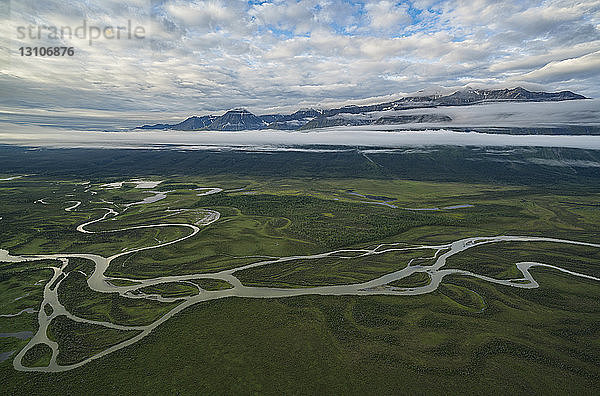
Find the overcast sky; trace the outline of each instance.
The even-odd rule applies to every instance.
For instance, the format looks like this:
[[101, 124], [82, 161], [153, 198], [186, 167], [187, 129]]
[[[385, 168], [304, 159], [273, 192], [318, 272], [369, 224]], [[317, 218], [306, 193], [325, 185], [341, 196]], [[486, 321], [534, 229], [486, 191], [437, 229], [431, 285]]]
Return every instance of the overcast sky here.
[[[2, 50], [11, 52], [0, 60], [0, 105], [4, 111], [44, 111], [148, 113], [161, 117], [213, 113], [241, 106], [257, 113], [280, 110], [388, 100], [416, 91], [442, 91], [468, 85], [475, 87], [512, 87], [521, 85], [531, 89], [560, 90], [568, 89], [592, 97], [600, 97], [600, 1], [460, 0], [369, 1], [317, 0], [296, 1], [142, 0], [119, 1], [33, 0], [3, 1], [10, 8], [1, 13]], [[19, 26], [80, 27], [84, 18], [88, 27], [127, 26], [128, 20], [144, 29], [144, 39], [98, 39], [89, 44], [89, 38], [50, 38], [44, 30], [41, 39], [19, 36]], [[73, 46], [75, 56], [45, 58], [20, 56], [19, 46]]]

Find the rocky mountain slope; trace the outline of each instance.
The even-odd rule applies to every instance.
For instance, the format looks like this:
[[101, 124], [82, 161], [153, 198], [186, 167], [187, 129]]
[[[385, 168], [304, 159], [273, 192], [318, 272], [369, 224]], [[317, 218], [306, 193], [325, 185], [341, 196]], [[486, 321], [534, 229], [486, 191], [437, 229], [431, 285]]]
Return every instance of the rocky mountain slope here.
[[270, 114], [257, 116], [245, 109], [233, 109], [220, 116], [209, 115], [200, 117], [193, 116], [177, 124], [159, 124], [142, 126], [137, 129], [238, 131], [245, 130], [270, 129], [281, 129], [288, 130], [309, 129], [343, 125], [369, 125], [440, 122], [451, 121], [451, 118], [443, 114], [399, 115], [375, 117], [368, 113], [446, 106], [465, 106], [489, 102], [507, 101], [514, 102], [536, 102], [559, 101], [587, 99], [583, 96], [567, 91], [550, 93], [546, 92], [532, 92], [520, 87], [510, 89], [489, 90], [477, 89], [468, 89], [455, 92], [449, 95], [436, 95], [405, 97], [395, 101], [371, 105], [359, 106], [353, 105], [330, 109], [303, 109], [287, 115], [283, 114]]

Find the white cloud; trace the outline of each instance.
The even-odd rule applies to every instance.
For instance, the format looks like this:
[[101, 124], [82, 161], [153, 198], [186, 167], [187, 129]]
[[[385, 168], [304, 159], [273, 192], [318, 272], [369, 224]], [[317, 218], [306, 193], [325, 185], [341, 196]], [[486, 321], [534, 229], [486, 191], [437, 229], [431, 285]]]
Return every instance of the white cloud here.
[[576, 58], [559, 61], [551, 62], [543, 67], [520, 76], [521, 79], [539, 81], [553, 81], [568, 78], [586, 77], [600, 75], [600, 51], [592, 53]]
[[229, 25], [233, 23], [236, 19], [235, 10], [228, 7], [225, 2], [211, 0], [209, 1], [196, 1], [188, 2], [178, 1], [167, 4], [166, 9], [173, 17], [178, 19], [190, 26], [200, 26], [212, 28], [222, 24]]
[[550, 49], [540, 54], [531, 55], [517, 58], [509, 56], [507, 61], [500, 61], [490, 65], [490, 72], [501, 72], [513, 70], [522, 70], [527, 69], [531, 70], [533, 68], [543, 66], [551, 62], [560, 61], [585, 55], [600, 50], [600, 40], [597, 40], [586, 43], [579, 44], [572, 47]]
[[371, 26], [377, 29], [397, 28], [410, 23], [411, 19], [407, 12], [407, 7], [404, 5], [398, 5], [391, 1], [383, 0], [385, 1], [379, 1], [367, 4], [365, 7], [371, 22]]
[[[0, 17], [1, 46], [12, 51], [10, 62], [0, 63], [0, 89], [11, 94], [1, 96], [0, 104], [6, 107], [121, 109], [125, 111], [156, 111], [205, 114], [243, 105], [257, 112], [267, 109], [346, 103], [363, 98], [391, 97], [432, 87], [455, 87], [475, 83], [497, 87], [526, 82], [547, 90], [568, 89], [590, 96], [600, 96], [598, 54], [600, 48], [599, 5], [597, 0], [562, 1], [506, 0], [414, 0], [410, 9], [407, 2], [369, 1], [362, 4], [347, 0], [274, 0], [251, 4], [243, 0], [85, 1], [50, 0], [43, 2], [24, 0], [13, 3], [10, 16]], [[16, 26], [32, 24], [79, 26], [83, 18], [97, 25], [124, 24], [128, 19], [147, 28], [145, 40], [99, 40], [90, 47], [85, 40], [62, 40], [60, 45], [73, 45], [77, 56], [64, 58], [20, 57], [17, 48], [36, 42], [16, 38]]]

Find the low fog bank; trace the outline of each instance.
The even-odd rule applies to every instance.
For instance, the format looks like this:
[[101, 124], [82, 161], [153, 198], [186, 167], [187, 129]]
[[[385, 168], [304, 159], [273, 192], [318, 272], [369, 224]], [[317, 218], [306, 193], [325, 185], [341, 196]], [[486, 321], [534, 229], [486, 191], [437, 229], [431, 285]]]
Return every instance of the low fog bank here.
[[578, 100], [558, 102], [544, 102], [540, 103], [528, 102], [518, 103], [514, 102], [494, 103], [457, 107], [442, 107], [406, 110], [399, 112], [395, 114], [443, 114], [452, 117], [452, 122], [444, 123], [449, 126], [472, 127], [550, 127], [561, 125], [600, 125], [600, 99], [591, 99], [589, 100]]
[[[568, 124], [575, 125], [600, 125], [600, 99], [588, 99], [557, 102], [499, 102], [467, 106], [448, 106], [407, 110], [366, 113], [374, 118], [392, 115], [425, 114], [442, 114], [450, 116], [453, 121], [445, 124], [459, 126], [476, 126], [499, 127], [504, 126], [539, 127]], [[146, 114], [87, 110], [83, 109], [59, 111], [25, 111], [14, 112], [0, 109], [0, 125], [6, 123], [27, 126], [51, 126], [62, 129], [108, 131], [127, 131], [143, 124], [164, 123], [177, 123], [192, 115], [206, 114], [199, 108], [197, 113], [178, 117], [172, 114], [159, 114], [155, 112]]]
[[[600, 100], [580, 100], [552, 103], [494, 103], [461, 107], [444, 107], [398, 111], [394, 114], [416, 114], [435, 113], [449, 115], [454, 121], [441, 124], [427, 124], [401, 125], [402, 129], [416, 129], [412, 130], [395, 130], [396, 126], [384, 125], [357, 127], [336, 127], [297, 132], [270, 130], [230, 132], [198, 131], [152, 131], [130, 130], [135, 125], [140, 125], [146, 121], [128, 118], [123, 119], [95, 117], [54, 115], [0, 114], [0, 144], [41, 147], [137, 148], [153, 148], [174, 147], [178, 149], [196, 149], [222, 147], [266, 147], [270, 149], [282, 149], [286, 147], [318, 145], [389, 147], [439, 145], [474, 146], [532, 146], [600, 149], [600, 136], [510, 135], [449, 131], [453, 127], [518, 127], [544, 127], [562, 125], [600, 125]], [[380, 112], [388, 115], [392, 112]]]
[[162, 148], [169, 147], [179, 149], [205, 149], [223, 147], [267, 147], [273, 150], [296, 146], [308, 146], [312, 145], [335, 146], [345, 145], [350, 146], [389, 147], [443, 145], [470, 146], [532, 146], [600, 149], [600, 136], [556, 136], [534, 135], [506, 135], [471, 132], [455, 132], [442, 129], [418, 131], [385, 131], [371, 130], [361, 127], [338, 127], [315, 130], [307, 132], [291, 132], [270, 130], [233, 132], [155, 131], [109, 132], [64, 130], [52, 127], [25, 126], [12, 124], [3, 124], [0, 128], [0, 144], [41, 147], [86, 148]]

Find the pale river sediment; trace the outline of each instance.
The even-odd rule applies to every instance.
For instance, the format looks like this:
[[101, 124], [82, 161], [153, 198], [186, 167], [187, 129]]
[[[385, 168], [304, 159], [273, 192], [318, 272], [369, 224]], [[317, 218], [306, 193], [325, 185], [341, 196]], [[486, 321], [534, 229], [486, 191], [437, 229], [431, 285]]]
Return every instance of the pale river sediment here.
[[[381, 244], [373, 248], [355, 249], [341, 249], [312, 255], [269, 258], [235, 268], [214, 273], [199, 273], [187, 275], [159, 277], [145, 280], [109, 277], [105, 273], [111, 262], [120, 257], [138, 252], [172, 245], [195, 236], [201, 229], [219, 220], [219, 211], [203, 210], [205, 216], [194, 224], [178, 223], [164, 223], [129, 227], [104, 231], [89, 231], [88, 226], [119, 215], [113, 208], [104, 208], [107, 212], [100, 217], [77, 226], [77, 231], [88, 234], [113, 233], [136, 229], [168, 227], [188, 228], [189, 233], [175, 240], [151, 246], [128, 250], [108, 257], [95, 254], [73, 254], [65, 253], [19, 256], [10, 255], [7, 250], [0, 250], [0, 261], [19, 262], [47, 259], [61, 260], [61, 267], [49, 267], [54, 274], [44, 287], [43, 300], [37, 313], [39, 326], [25, 347], [14, 357], [13, 364], [15, 369], [22, 371], [57, 372], [70, 370], [79, 367], [137, 342], [179, 312], [199, 302], [231, 297], [264, 298], [281, 298], [313, 294], [324, 295], [382, 295], [405, 296], [429, 293], [437, 289], [445, 276], [455, 274], [470, 276], [493, 283], [520, 288], [535, 288], [539, 286], [530, 272], [531, 267], [550, 268], [573, 276], [599, 281], [599, 278], [538, 262], [520, 262], [515, 264], [523, 276], [516, 279], [502, 280], [458, 269], [444, 269], [447, 258], [468, 249], [486, 244], [505, 242], [551, 242], [600, 248], [598, 244], [551, 238], [526, 236], [485, 236], [466, 238], [438, 245], [420, 245], [408, 247], [402, 243]], [[377, 255], [392, 252], [405, 252], [412, 250], [431, 250], [430, 260], [435, 260], [431, 266], [409, 265], [405, 262], [398, 262], [399, 270], [365, 282], [352, 284], [298, 288], [251, 287], [243, 285], [235, 275], [237, 271], [295, 260], [311, 260], [328, 257], [334, 257], [351, 260], [358, 257]], [[117, 293], [126, 298], [142, 298], [166, 302], [182, 301], [179, 305], [151, 324], [140, 326], [126, 326], [81, 318], [67, 311], [58, 298], [58, 289], [68, 273], [64, 271], [70, 258], [84, 258], [92, 261], [95, 265], [93, 273], [87, 279], [88, 286], [94, 291], [104, 293]], [[78, 363], [69, 365], [58, 365], [57, 360], [59, 345], [47, 337], [49, 323], [60, 314], [76, 322], [93, 324], [109, 328], [135, 332], [132, 337]], [[145, 294], [139, 290], [145, 287], [172, 282], [190, 281], [196, 279], [219, 279], [227, 282], [233, 287], [225, 290], [209, 291], [198, 287], [199, 294], [192, 296], [173, 298]], [[48, 367], [27, 367], [22, 365], [22, 360], [26, 352], [35, 345], [40, 343], [48, 345], [53, 353]], [[417, 272], [426, 272], [431, 280], [428, 285], [410, 288], [391, 287], [389, 283], [409, 276]], [[130, 280], [136, 284], [117, 286], [110, 282], [115, 279]], [[199, 195], [204, 195], [221, 192], [219, 188], [204, 188]], [[72, 212], [80, 206], [80, 201], [67, 201], [72, 205], [65, 209]], [[43, 308], [47, 303], [52, 309], [49, 316]], [[52, 289], [50, 287], [56, 280], [58, 285]], [[10, 358], [6, 353], [1, 358]], [[111, 187], [118, 188], [115, 182]]]

